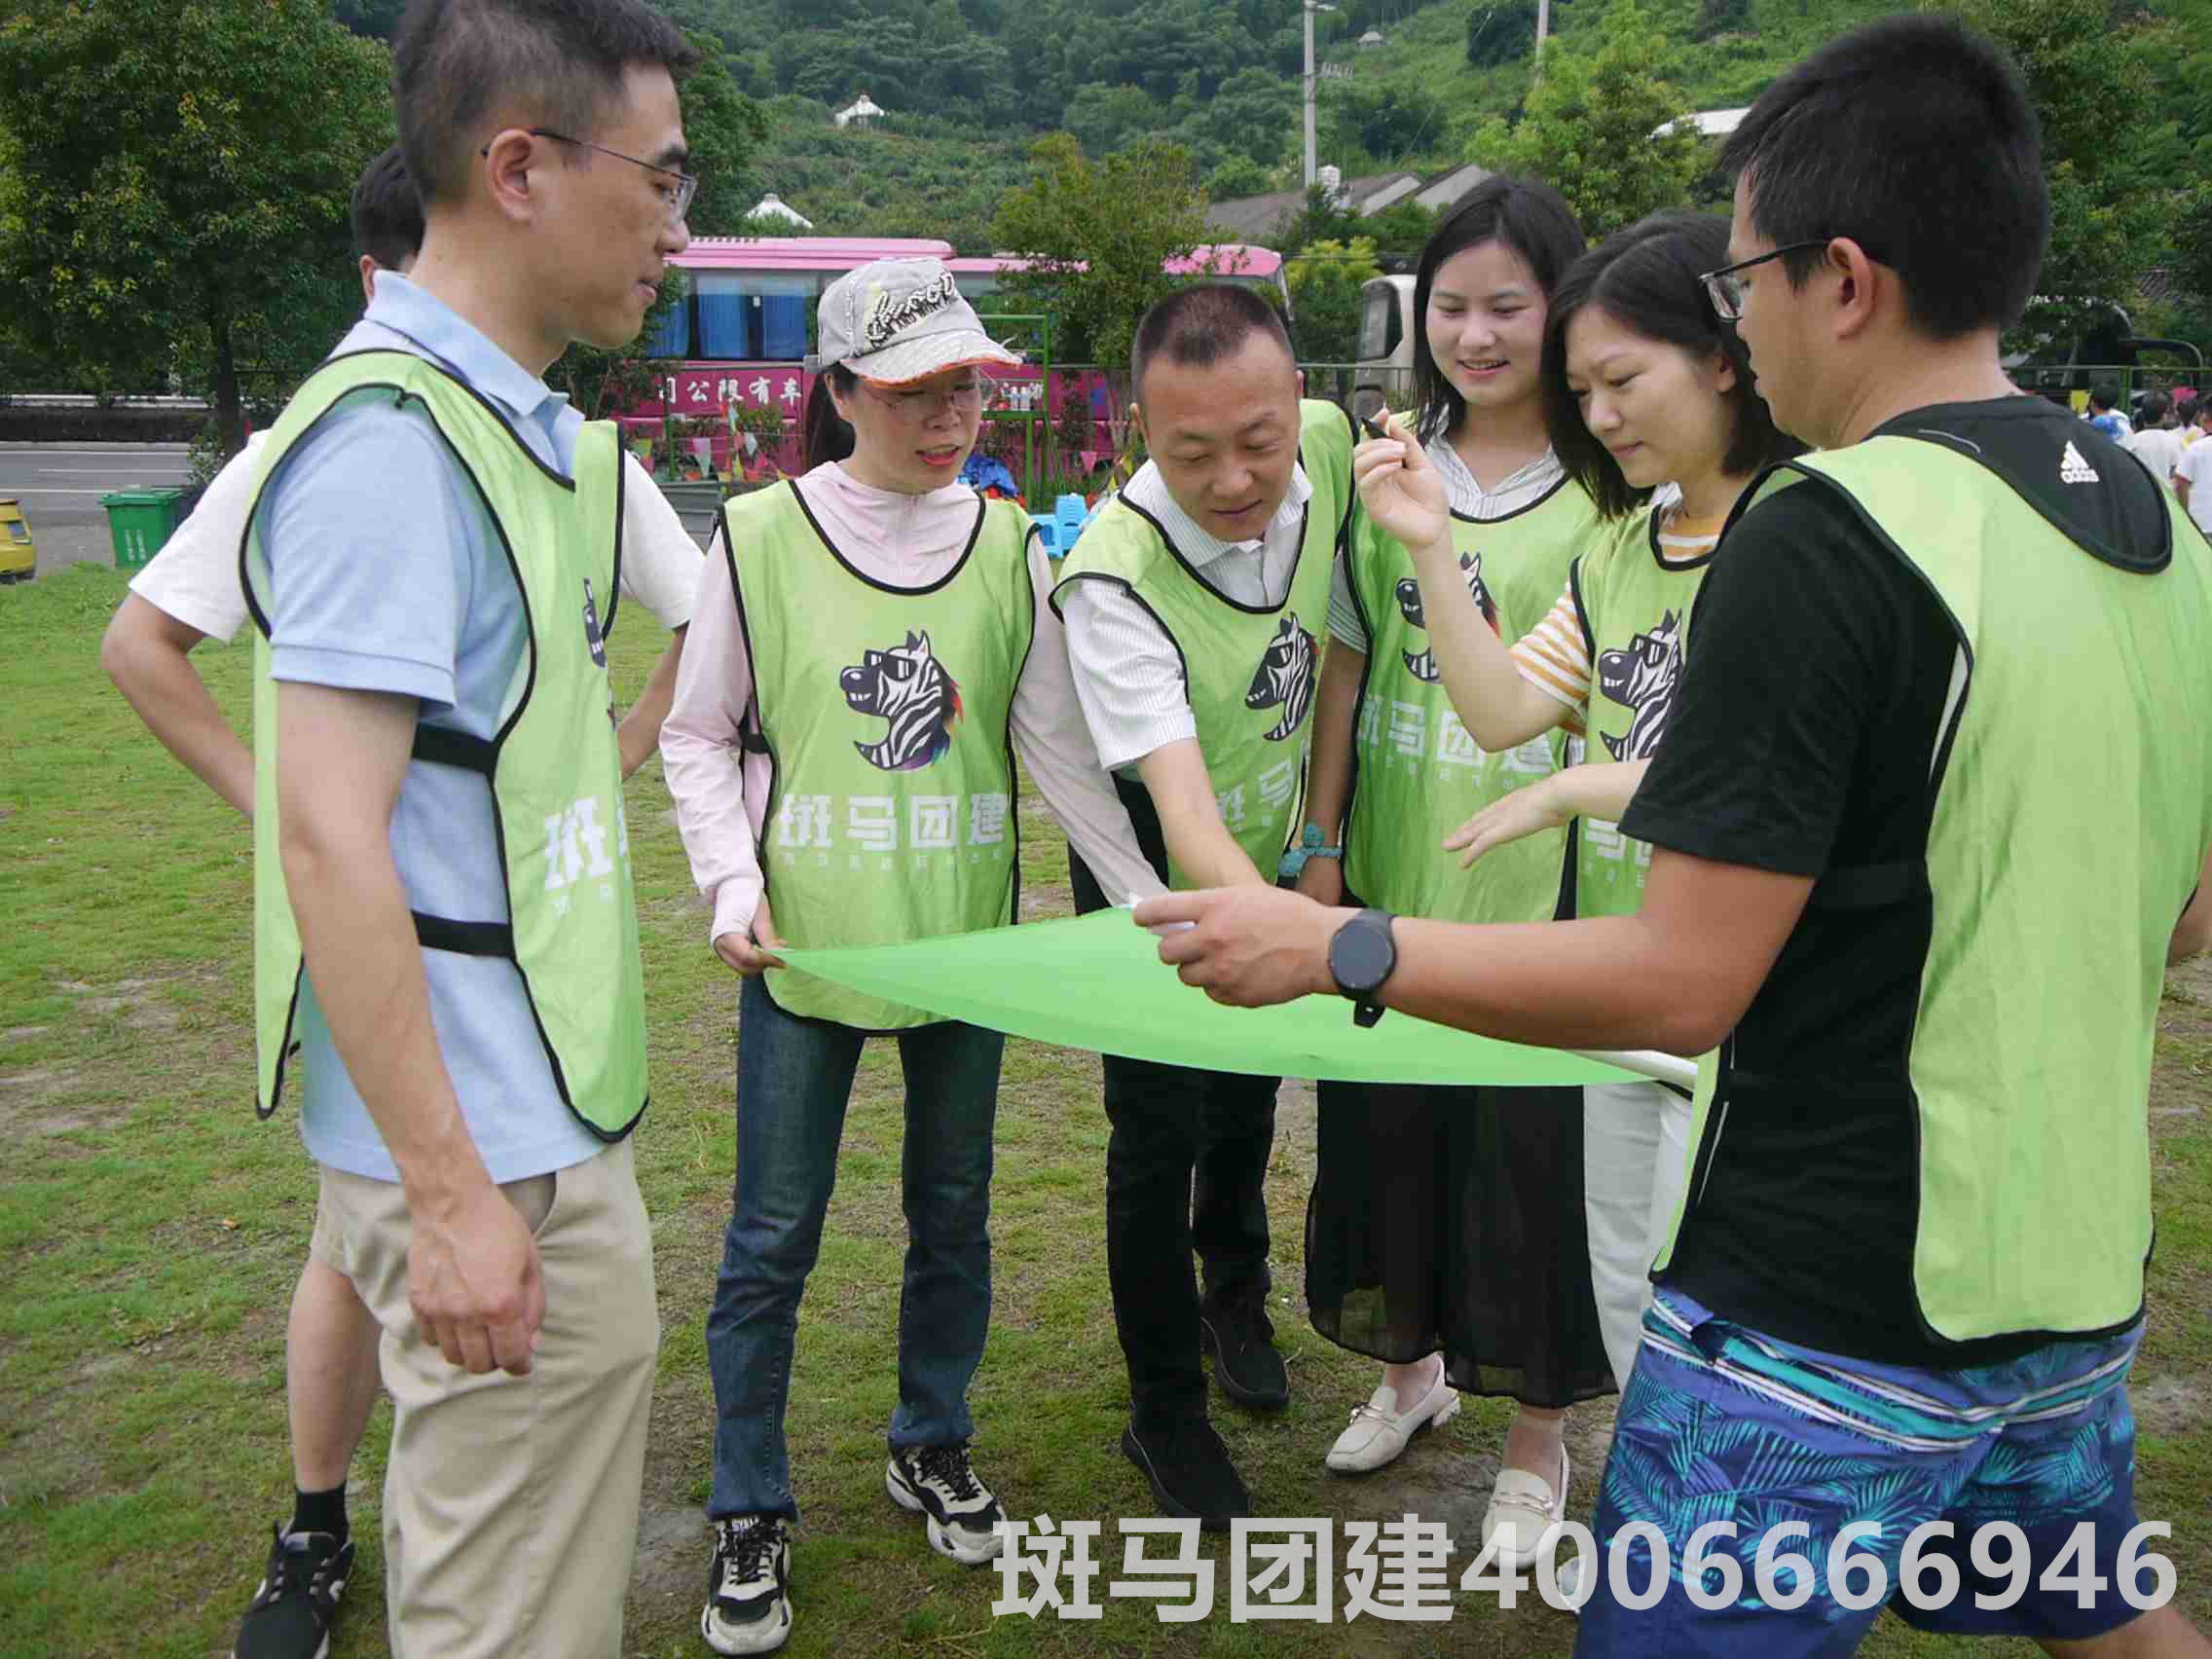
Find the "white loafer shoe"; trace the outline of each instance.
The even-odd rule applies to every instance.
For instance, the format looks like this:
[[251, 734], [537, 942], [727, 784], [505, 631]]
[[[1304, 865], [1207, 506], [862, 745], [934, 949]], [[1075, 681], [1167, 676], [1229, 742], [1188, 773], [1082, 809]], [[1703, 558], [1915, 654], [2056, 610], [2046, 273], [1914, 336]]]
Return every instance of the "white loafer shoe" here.
[[1325, 1460], [1331, 1470], [1347, 1473], [1367, 1472], [1386, 1465], [1400, 1456], [1413, 1437], [1451, 1419], [1460, 1410], [1460, 1395], [1446, 1382], [1444, 1367], [1439, 1365], [1436, 1382], [1408, 1412], [1395, 1412], [1396, 1389], [1386, 1384], [1378, 1388], [1366, 1404], [1351, 1410], [1349, 1424], [1330, 1448]]
[[1484, 1517], [1481, 1535], [1485, 1548], [1497, 1539], [1497, 1564], [1525, 1568], [1532, 1567], [1548, 1541], [1562, 1528], [1569, 1475], [1568, 1457], [1563, 1445], [1559, 1478], [1555, 1488], [1540, 1478], [1511, 1467], [1500, 1469]]
[[1580, 1590], [1583, 1570], [1589, 1558], [1579, 1554], [1558, 1563], [1555, 1580], [1562, 1601], [1567, 1604], [1567, 1610], [1574, 1617], [1580, 1617], [1581, 1604], [1576, 1599]]

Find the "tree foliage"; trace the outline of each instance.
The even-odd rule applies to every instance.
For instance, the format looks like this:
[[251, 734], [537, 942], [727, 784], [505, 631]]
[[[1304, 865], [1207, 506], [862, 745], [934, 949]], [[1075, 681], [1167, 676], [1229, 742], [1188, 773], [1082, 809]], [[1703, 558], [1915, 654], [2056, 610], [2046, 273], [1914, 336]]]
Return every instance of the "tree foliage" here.
[[1051, 313], [1055, 318], [1054, 356], [1059, 359], [1125, 366], [1133, 331], [1144, 311], [1178, 284], [1161, 267], [1206, 241], [1203, 196], [1186, 151], [1152, 139], [1119, 154], [1094, 161], [1066, 133], [1040, 139], [1032, 148], [1032, 178], [1003, 202], [995, 222], [1000, 247], [1034, 261], [1033, 271], [1008, 284], [1010, 300]]
[[1466, 61], [1478, 68], [1492, 68], [1526, 58], [1533, 51], [1537, 11], [1536, 0], [1479, 0], [1467, 13]]
[[2042, 124], [2045, 168], [2051, 203], [2051, 236], [2036, 299], [2012, 343], [2030, 350], [2063, 349], [2114, 307], [2131, 304], [2137, 272], [2155, 262], [2170, 221], [2186, 215], [2191, 175], [2161, 177], [2146, 161], [2163, 131], [2149, 72], [2112, 18], [2110, 0], [1945, 0], [1937, 9], [1954, 13], [2003, 45], [2019, 63]]
[[1327, 240], [1344, 244], [1362, 238], [1382, 255], [1417, 256], [1435, 225], [1435, 214], [1411, 200], [1402, 201], [1369, 217], [1332, 202], [1327, 192], [1318, 184], [1309, 191], [1306, 204], [1297, 215], [1285, 219], [1273, 233], [1263, 239], [1265, 245], [1291, 254]]
[[1388, 82], [1371, 85], [1354, 82], [1334, 90], [1325, 106], [1330, 154], [1343, 158], [1361, 154], [1382, 163], [1433, 149], [1447, 131], [1447, 116], [1441, 101], [1416, 85]]
[[986, 255], [996, 250], [992, 220], [1001, 200], [1027, 180], [1029, 139], [977, 137], [947, 119], [894, 114], [867, 130], [831, 127], [827, 105], [787, 95], [765, 103], [769, 133], [753, 166], [757, 177], [815, 224], [811, 234], [940, 238], [965, 255]]
[[333, 0], [332, 12], [335, 18], [356, 33], [388, 43], [396, 29], [407, 0]]
[[1701, 0], [1692, 34], [1693, 39], [1707, 41], [1726, 32], [1748, 28], [1751, 22], [1750, 0]]
[[2205, 304], [2204, 309], [2212, 312], [2212, 184], [2199, 184], [2177, 218], [2174, 239], [2177, 252], [2176, 275], [2184, 288]]
[[745, 234], [745, 214], [756, 204], [759, 186], [751, 163], [767, 135], [767, 124], [758, 103], [740, 91], [730, 74], [721, 42], [712, 34], [689, 34], [701, 56], [697, 68], [682, 87], [682, 105], [692, 172], [700, 181], [687, 216], [694, 235], [730, 236]]
[[0, 247], [0, 311], [14, 315], [28, 349], [68, 366], [84, 385], [159, 384], [177, 371], [209, 389], [227, 448], [241, 444], [241, 383], [275, 395], [314, 363], [359, 306], [347, 228], [350, 192], [361, 166], [391, 138], [386, 49], [338, 26], [322, 0], [16, 0], [0, 25], [0, 107], [38, 114], [13, 127], [19, 230]]
[[1547, 42], [1540, 62], [1540, 77], [1527, 98], [1525, 115], [1515, 127], [1494, 118], [1476, 129], [1467, 157], [1494, 169], [1528, 173], [1550, 183], [1567, 199], [1592, 241], [1655, 210], [1686, 204], [1706, 163], [1706, 143], [1686, 120], [1690, 105], [1673, 83], [1677, 55], [1635, 0], [1614, 0], [1604, 17], [1595, 53], [1576, 52], [1557, 37]]
[[1329, 239], [1308, 245], [1286, 264], [1285, 275], [1293, 304], [1292, 338], [1297, 356], [1301, 362], [1346, 363], [1355, 359], [1363, 283], [1381, 274], [1375, 259], [1376, 243], [1371, 237], [1359, 236], [1346, 242]]
[[1205, 185], [1210, 200], [1217, 203], [1246, 197], [1267, 194], [1277, 188], [1274, 171], [1242, 155], [1235, 155], [1218, 166], [1206, 176]]

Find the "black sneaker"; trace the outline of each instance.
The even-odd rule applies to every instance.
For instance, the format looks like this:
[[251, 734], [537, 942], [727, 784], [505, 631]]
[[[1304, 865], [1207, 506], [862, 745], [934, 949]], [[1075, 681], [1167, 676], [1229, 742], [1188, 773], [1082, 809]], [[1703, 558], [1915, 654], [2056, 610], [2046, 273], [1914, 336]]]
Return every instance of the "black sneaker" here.
[[1123, 1453], [1145, 1476], [1164, 1516], [1199, 1519], [1203, 1530], [1228, 1531], [1234, 1519], [1251, 1515], [1250, 1496], [1216, 1430], [1202, 1418], [1183, 1419], [1162, 1427], [1141, 1429], [1132, 1421], [1122, 1436]]
[[779, 1516], [750, 1516], [717, 1520], [708, 1600], [701, 1615], [701, 1638], [718, 1653], [732, 1655], [766, 1653], [781, 1647], [789, 1637], [793, 1616], [790, 1597], [790, 1545], [787, 1526]]
[[975, 1474], [965, 1445], [907, 1448], [893, 1452], [886, 1470], [886, 1492], [904, 1510], [926, 1514], [928, 1541], [940, 1553], [966, 1566], [979, 1565], [999, 1557], [1005, 1541], [995, 1529], [1005, 1515], [994, 1495]]
[[1240, 1405], [1259, 1410], [1279, 1410], [1288, 1406], [1289, 1394], [1285, 1364], [1272, 1346], [1273, 1329], [1257, 1300], [1210, 1303], [1201, 1304], [1201, 1342], [1213, 1362], [1213, 1378], [1225, 1394]]
[[350, 1540], [341, 1545], [332, 1533], [288, 1533], [277, 1526], [263, 1580], [240, 1625], [232, 1649], [233, 1659], [326, 1659], [330, 1627], [355, 1560], [355, 1546]]

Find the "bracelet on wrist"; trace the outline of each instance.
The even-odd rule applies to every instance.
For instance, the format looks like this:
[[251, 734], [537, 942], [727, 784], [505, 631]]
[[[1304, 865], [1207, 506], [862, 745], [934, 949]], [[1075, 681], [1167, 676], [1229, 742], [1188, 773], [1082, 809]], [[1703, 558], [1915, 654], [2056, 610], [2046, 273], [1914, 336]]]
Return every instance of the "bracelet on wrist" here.
[[1309, 823], [1304, 828], [1299, 841], [1285, 849], [1278, 863], [1278, 879], [1297, 880], [1309, 859], [1320, 858], [1342, 862], [1344, 848], [1325, 844], [1325, 835], [1318, 826]]

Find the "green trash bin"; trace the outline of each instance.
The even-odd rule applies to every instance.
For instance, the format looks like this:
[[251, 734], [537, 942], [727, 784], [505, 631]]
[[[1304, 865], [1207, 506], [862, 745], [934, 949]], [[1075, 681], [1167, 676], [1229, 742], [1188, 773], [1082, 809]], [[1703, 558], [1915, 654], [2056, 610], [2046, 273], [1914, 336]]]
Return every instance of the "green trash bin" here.
[[178, 518], [177, 507], [185, 492], [177, 488], [145, 488], [120, 491], [104, 496], [100, 500], [109, 517], [116, 568], [127, 570], [142, 568], [153, 558], [176, 528]]

